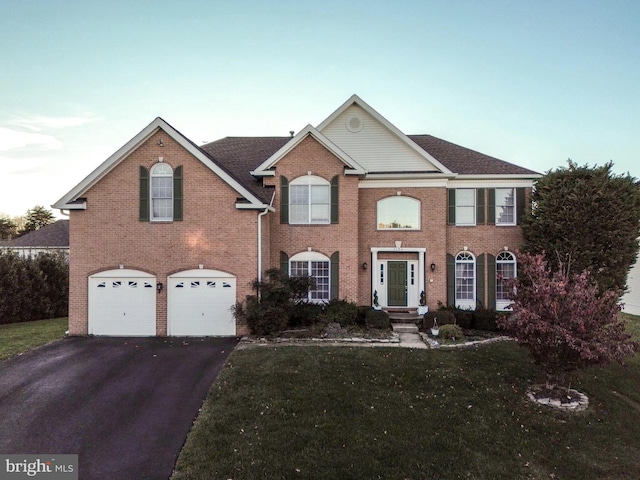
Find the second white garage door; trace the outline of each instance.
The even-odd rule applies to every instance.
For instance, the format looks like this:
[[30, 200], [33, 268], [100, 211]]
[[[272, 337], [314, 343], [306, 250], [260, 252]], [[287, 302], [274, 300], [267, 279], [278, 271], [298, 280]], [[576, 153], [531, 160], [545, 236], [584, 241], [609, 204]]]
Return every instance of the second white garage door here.
[[236, 300], [236, 277], [227, 273], [215, 270], [198, 269], [179, 272], [168, 277], [168, 306], [167, 311], [168, 335], [177, 336], [232, 336], [236, 335], [235, 321], [231, 309]]

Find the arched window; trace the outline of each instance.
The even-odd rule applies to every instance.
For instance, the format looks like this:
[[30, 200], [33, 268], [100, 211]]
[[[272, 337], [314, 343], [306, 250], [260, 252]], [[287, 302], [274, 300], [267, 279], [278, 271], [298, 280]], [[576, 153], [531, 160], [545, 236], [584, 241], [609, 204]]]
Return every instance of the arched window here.
[[330, 289], [331, 284], [330, 273], [331, 271], [329, 258], [317, 252], [303, 252], [291, 257], [289, 261], [289, 275], [293, 277], [306, 275], [314, 278], [315, 282], [315, 289], [310, 291], [307, 299], [312, 302], [321, 302], [330, 300]]
[[420, 201], [406, 196], [395, 196], [382, 199], [377, 202], [377, 226], [378, 230], [387, 230], [420, 229]]
[[292, 180], [289, 187], [289, 223], [294, 224], [330, 224], [330, 208], [331, 204], [330, 183], [326, 180], [320, 177], [310, 175], [306, 175]]
[[150, 170], [151, 184], [150, 192], [151, 198], [151, 220], [158, 221], [169, 221], [173, 220], [173, 170], [170, 165], [163, 163], [157, 163]]
[[455, 304], [458, 308], [465, 309], [475, 309], [476, 305], [475, 257], [467, 251], [463, 251], [458, 254], [455, 259]]
[[516, 258], [514, 254], [507, 251], [502, 251], [496, 257], [496, 310], [502, 311], [507, 310], [511, 302], [509, 299], [509, 293], [506, 284], [509, 279], [515, 278], [516, 274]]

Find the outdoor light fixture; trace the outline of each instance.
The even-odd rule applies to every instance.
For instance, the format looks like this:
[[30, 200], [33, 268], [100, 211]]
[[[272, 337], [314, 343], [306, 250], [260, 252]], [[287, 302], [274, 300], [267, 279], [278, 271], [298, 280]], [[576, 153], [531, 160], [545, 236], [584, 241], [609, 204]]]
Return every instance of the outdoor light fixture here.
[[163, 141], [162, 139], [159, 139], [157, 145], [161, 147], [163, 147], [164, 146]]
[[365, 262], [362, 264], [362, 268], [365, 270], [367, 270], [368, 265], [367, 262]]
[[162, 282], [158, 282], [156, 287], [157, 289], [157, 293], [161, 293], [163, 289], [163, 284]]
[[436, 264], [435, 263], [431, 263], [430, 267], [432, 272], [434, 272], [436, 268]]

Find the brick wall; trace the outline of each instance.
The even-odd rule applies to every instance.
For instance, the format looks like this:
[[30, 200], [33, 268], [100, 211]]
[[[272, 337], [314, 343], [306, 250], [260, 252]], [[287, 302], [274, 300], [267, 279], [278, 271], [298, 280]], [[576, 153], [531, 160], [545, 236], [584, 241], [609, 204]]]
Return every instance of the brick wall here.
[[[88, 334], [88, 319], [87, 276], [100, 271], [117, 268], [121, 263], [126, 268], [141, 270], [156, 275], [157, 281], [167, 285], [167, 276], [182, 270], [196, 269], [200, 263], [207, 269], [221, 270], [237, 276], [237, 298], [242, 299], [251, 292], [249, 284], [256, 276], [257, 256], [257, 211], [240, 211], [234, 207], [238, 195], [234, 190], [161, 130], [141, 145], [87, 192], [87, 211], [75, 210], [71, 212], [70, 245], [71, 256], [69, 329], [72, 335]], [[172, 167], [183, 166], [184, 221], [161, 223], [139, 221], [139, 166], [152, 167], [160, 157]], [[157, 297], [157, 335], [167, 335], [166, 303], [168, 294], [165, 288]], [[159, 137], [163, 139], [164, 147], [157, 146]], [[238, 334], [245, 332], [244, 326], [239, 326]]]
[[[285, 252], [289, 257], [311, 249], [328, 257], [338, 250], [340, 254], [339, 270], [340, 274], [339, 297], [356, 302], [358, 298], [358, 267], [359, 263], [358, 248], [358, 177], [344, 175], [344, 164], [312, 137], [308, 136], [276, 164], [276, 176], [267, 179], [266, 183], [276, 186], [276, 196], [274, 204], [278, 212], [271, 214], [270, 253], [270, 267], [279, 268], [280, 251]], [[339, 223], [326, 225], [297, 225], [281, 224], [279, 215], [280, 195], [280, 177], [285, 176], [289, 182], [298, 177], [307, 175], [309, 172], [330, 182], [335, 175], [339, 175]]]

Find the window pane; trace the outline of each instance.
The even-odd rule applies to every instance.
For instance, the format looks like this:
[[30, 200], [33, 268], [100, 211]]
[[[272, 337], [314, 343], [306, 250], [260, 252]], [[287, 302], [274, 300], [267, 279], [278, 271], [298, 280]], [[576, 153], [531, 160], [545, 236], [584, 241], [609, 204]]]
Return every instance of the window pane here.
[[309, 186], [305, 185], [295, 185], [290, 187], [290, 201], [291, 205], [309, 205]]
[[411, 198], [398, 196], [384, 199], [379, 201], [377, 205], [377, 221], [378, 229], [416, 229], [420, 228], [420, 201]]
[[329, 204], [329, 186], [319, 185], [311, 186], [311, 202], [315, 204], [316, 203], [324, 203]]
[[170, 199], [152, 199], [152, 210], [153, 218], [160, 219], [171, 219], [173, 216], [173, 201]]
[[305, 275], [309, 274], [308, 273], [308, 262], [304, 261], [292, 261], [291, 264], [291, 272], [290, 276], [293, 277], [297, 277]]
[[159, 178], [152, 178], [152, 194], [153, 198], [171, 198], [173, 193], [173, 178], [161, 177]]
[[309, 223], [309, 209], [308, 205], [296, 205], [292, 204], [290, 207], [290, 223]]
[[311, 206], [311, 223], [328, 223], [330, 219], [329, 216], [329, 205], [315, 205], [315, 204]]
[[515, 192], [513, 188], [509, 188], [507, 189], [496, 189], [496, 224], [515, 224]]
[[506, 284], [507, 280], [515, 277], [515, 263], [505, 263], [497, 262], [496, 267], [497, 284], [496, 285], [496, 300], [509, 300], [507, 292]]
[[475, 196], [476, 194], [475, 189], [456, 189], [456, 225], [475, 225]]
[[456, 263], [456, 300], [473, 300], [474, 296], [474, 265], [472, 262], [466, 263]]

